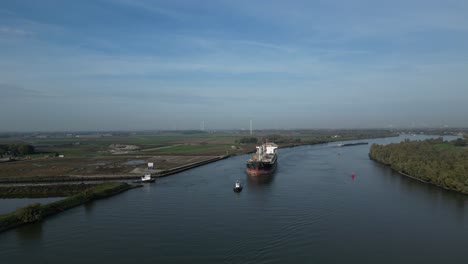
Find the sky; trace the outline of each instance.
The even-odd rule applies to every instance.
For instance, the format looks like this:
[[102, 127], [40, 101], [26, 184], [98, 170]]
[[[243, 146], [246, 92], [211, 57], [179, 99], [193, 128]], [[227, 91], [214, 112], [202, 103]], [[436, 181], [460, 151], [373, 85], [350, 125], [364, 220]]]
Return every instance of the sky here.
[[468, 0], [400, 0], [386, 1], [366, 0], [288, 1], [218, 0], [214, 1], [76, 0], [1, 0], [0, 5], [0, 131], [154, 130], [198, 129], [203, 121], [206, 129], [248, 129], [250, 119], [256, 129], [430, 127], [468, 127]]

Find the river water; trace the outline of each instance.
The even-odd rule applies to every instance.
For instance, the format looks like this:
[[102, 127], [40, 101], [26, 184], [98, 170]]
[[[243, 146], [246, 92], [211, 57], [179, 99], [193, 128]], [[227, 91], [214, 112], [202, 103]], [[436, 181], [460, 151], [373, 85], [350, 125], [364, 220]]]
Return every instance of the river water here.
[[[468, 197], [404, 177], [368, 159], [369, 144], [338, 148], [332, 143], [279, 150], [279, 168], [272, 178], [250, 178], [243, 172], [248, 155], [238, 156], [200, 167], [168, 177], [159, 179], [156, 183], [64, 212], [41, 223], [26, 226], [0, 234], [0, 263], [459, 263], [466, 259], [466, 246], [468, 242]], [[233, 193], [232, 186], [238, 178], [246, 185], [240, 194]], [[401, 141], [403, 137], [398, 138], [372, 139], [367, 142], [389, 143]], [[410, 139], [421, 139], [425, 136], [417, 136]]]

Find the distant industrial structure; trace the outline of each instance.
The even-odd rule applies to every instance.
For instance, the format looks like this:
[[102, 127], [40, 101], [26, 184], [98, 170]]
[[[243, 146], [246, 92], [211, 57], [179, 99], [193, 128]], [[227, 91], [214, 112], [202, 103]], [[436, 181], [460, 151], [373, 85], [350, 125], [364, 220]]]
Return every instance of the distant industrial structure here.
[[200, 124], [200, 129], [201, 131], [205, 131], [205, 123], [203, 120]]

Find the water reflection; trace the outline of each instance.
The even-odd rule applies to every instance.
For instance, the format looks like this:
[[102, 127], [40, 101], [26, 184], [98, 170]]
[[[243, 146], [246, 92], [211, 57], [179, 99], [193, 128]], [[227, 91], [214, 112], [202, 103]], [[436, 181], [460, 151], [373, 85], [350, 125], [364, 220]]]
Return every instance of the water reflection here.
[[[318, 146], [307, 146], [281, 150], [281, 166], [274, 175], [251, 177], [244, 174], [246, 156], [234, 157], [165, 178], [163, 183], [157, 182], [86, 206], [65, 212], [46, 220], [42, 231], [38, 225], [25, 226], [14, 231], [0, 234], [0, 263], [29, 263], [44, 259], [49, 263], [86, 262], [92, 257], [95, 262], [133, 263], [137, 255], [140, 263], [177, 263], [181, 262], [220, 263], [301, 263], [305, 262], [324, 263], [361, 263], [365, 251], [367, 262], [378, 263], [416, 262], [433, 263], [457, 263], [465, 257], [468, 225], [468, 196], [459, 195], [400, 175], [368, 158], [368, 148], [356, 147], [343, 149], [339, 159], [334, 149]], [[244, 189], [239, 195], [232, 192], [232, 185], [238, 178], [243, 182]], [[356, 173], [355, 182], [350, 185], [352, 172]], [[386, 142], [401, 140], [397, 138]]]
[[268, 185], [272, 183], [274, 179], [274, 174], [265, 175], [253, 176], [247, 174], [247, 181], [249, 184], [258, 185], [256, 186], [263, 185]]
[[152, 185], [154, 185], [158, 182], [156, 182], [152, 184], [150, 183], [143, 184], [142, 188], [141, 186], [140, 188], [142, 191], [148, 194], [150, 193], [152, 189]]
[[455, 215], [457, 220], [460, 224], [464, 224], [465, 218], [465, 206], [468, 201], [467, 196], [450, 190], [445, 190], [440, 187], [413, 179], [393, 171], [389, 167], [382, 171], [385, 175], [384, 179], [386, 182], [388, 178], [391, 181], [396, 182], [399, 188], [400, 192], [411, 194], [424, 197], [427, 206], [433, 211], [440, 210], [443, 208], [449, 207]]
[[37, 240], [41, 238], [43, 233], [43, 226], [41, 222], [36, 223], [24, 225], [22, 228], [19, 228], [15, 230], [17, 235], [19, 239], [24, 240]]
[[466, 196], [461, 194], [457, 194], [456, 199], [456, 203], [455, 203], [458, 210], [456, 210], [456, 216], [459, 223], [465, 223], [465, 206], [467, 202]]
[[84, 206], [86, 214], [92, 214], [94, 210], [95, 204], [96, 203], [90, 202], [86, 203], [85, 202]]

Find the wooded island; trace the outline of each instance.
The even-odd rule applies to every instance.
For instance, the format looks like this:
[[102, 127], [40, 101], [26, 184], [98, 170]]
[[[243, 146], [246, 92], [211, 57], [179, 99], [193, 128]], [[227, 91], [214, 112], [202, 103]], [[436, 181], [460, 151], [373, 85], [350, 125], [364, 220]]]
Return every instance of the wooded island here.
[[430, 183], [452, 190], [468, 194], [468, 154], [467, 139], [459, 139], [452, 141], [444, 141], [442, 137], [434, 139], [429, 139], [422, 141], [414, 141], [406, 140], [402, 142], [384, 145], [373, 144], [370, 149], [369, 157], [378, 162], [389, 166], [396, 171], [421, 180]]

